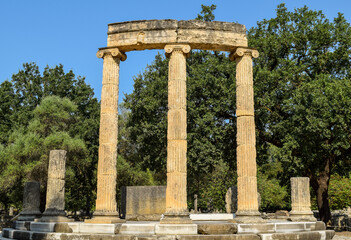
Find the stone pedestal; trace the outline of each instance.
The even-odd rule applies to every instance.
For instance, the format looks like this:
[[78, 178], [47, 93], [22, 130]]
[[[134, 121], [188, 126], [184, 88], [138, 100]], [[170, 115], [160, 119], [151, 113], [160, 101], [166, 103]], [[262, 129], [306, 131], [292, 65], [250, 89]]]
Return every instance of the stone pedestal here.
[[119, 72], [119, 68], [120, 60], [124, 61], [126, 59], [126, 55], [120, 52], [118, 48], [105, 48], [98, 51], [97, 55], [99, 58], [103, 58], [103, 75], [101, 99], [100, 129], [99, 138], [99, 154], [97, 180], [97, 190], [96, 209], [93, 215], [93, 218], [85, 220], [85, 222], [92, 223], [112, 223], [125, 222], [119, 218], [119, 214], [117, 210], [116, 193], [117, 167], [116, 169], [117, 153], [118, 125], [118, 106]]
[[23, 200], [23, 209], [20, 213], [20, 215], [18, 219], [20, 221], [34, 221], [35, 218], [39, 218], [41, 217], [40, 206], [40, 183], [35, 181], [30, 181], [25, 183], [24, 189]]
[[307, 177], [292, 177], [291, 179], [290, 177], [291, 185], [291, 202], [292, 210], [290, 211], [290, 215], [289, 220], [294, 221], [316, 221], [316, 219], [313, 215], [313, 213], [311, 210], [310, 193], [309, 178]]
[[253, 80], [252, 57], [257, 58], [259, 53], [255, 50], [244, 48], [237, 48], [235, 52], [230, 54], [230, 59], [236, 61], [236, 105], [237, 127], [237, 169], [238, 177], [237, 181], [238, 203], [235, 221], [240, 222], [255, 222], [262, 221], [258, 208], [257, 178], [256, 159], [256, 147], [254, 113], [254, 101]]
[[166, 201], [166, 211], [164, 214], [164, 218], [160, 220], [162, 224], [176, 224], [191, 223], [187, 205], [187, 123], [186, 100], [186, 58], [190, 51], [190, 46], [186, 44], [170, 44], [165, 46], [166, 56], [170, 58], [169, 64], [168, 83], [168, 120], [167, 143], [167, 178]]
[[66, 154], [66, 150], [52, 150], [50, 152], [48, 172], [47, 190], [46, 201], [46, 208], [40, 221], [47, 222], [66, 222], [71, 220], [66, 217], [65, 208], [65, 174]]

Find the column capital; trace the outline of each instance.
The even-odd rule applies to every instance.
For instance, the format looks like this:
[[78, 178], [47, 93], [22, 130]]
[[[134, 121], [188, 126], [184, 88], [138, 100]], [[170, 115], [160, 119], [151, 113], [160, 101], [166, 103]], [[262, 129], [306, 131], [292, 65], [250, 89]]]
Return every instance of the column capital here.
[[115, 47], [111, 47], [113, 48], [100, 48], [96, 54], [98, 58], [104, 58], [105, 54], [109, 54], [114, 58], [118, 58], [122, 61], [125, 61], [127, 58], [126, 54], [122, 52], [117, 48]]
[[258, 51], [254, 49], [250, 48], [244, 48], [240, 47], [235, 50], [235, 51], [230, 53], [229, 58], [232, 61], [234, 61], [236, 58], [241, 57], [245, 55], [249, 55], [250, 57], [257, 58], [259, 55]]
[[167, 44], [164, 48], [166, 57], [170, 57], [170, 54], [174, 51], [181, 51], [187, 57], [189, 57], [189, 54], [191, 49], [190, 45], [186, 44]]

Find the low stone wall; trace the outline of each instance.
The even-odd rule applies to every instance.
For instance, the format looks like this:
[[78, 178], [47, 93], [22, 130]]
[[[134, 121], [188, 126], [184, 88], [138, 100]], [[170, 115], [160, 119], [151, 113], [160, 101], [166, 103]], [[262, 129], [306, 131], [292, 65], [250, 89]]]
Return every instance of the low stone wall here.
[[144, 221], [148, 220], [152, 221], [156, 221], [160, 220], [161, 216], [166, 210], [166, 186], [128, 186], [126, 187], [122, 187], [121, 200], [121, 209], [120, 213], [121, 217], [130, 220]]

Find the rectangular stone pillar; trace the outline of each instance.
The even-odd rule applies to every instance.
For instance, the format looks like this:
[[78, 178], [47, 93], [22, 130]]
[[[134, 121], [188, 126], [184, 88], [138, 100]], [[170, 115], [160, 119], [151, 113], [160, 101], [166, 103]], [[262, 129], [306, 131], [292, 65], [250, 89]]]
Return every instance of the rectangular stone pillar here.
[[23, 200], [23, 208], [18, 219], [20, 221], [34, 221], [35, 218], [39, 218], [41, 217], [40, 206], [40, 183], [36, 181], [30, 181], [25, 183], [24, 189]]
[[65, 211], [65, 177], [66, 167], [65, 169], [66, 161], [66, 150], [50, 150], [48, 173], [47, 189], [46, 198], [46, 208], [40, 221], [47, 222], [61, 222], [74, 221], [67, 218]]
[[255, 50], [243, 48], [239, 48], [229, 56], [231, 60], [236, 60], [236, 105], [237, 127], [237, 171], [238, 175], [237, 184], [237, 209], [236, 216], [234, 220], [238, 222], [255, 222], [262, 221], [258, 208], [257, 178], [256, 157], [256, 142], [255, 133], [254, 110], [253, 72], [252, 67], [252, 57], [258, 57], [258, 52]]
[[163, 224], [191, 223], [187, 203], [187, 124], [186, 101], [186, 59], [187, 55], [190, 51], [190, 46], [185, 44], [179, 44], [175, 45], [171, 44], [165, 47], [166, 54], [169, 58], [168, 89], [168, 120], [167, 143], [167, 177], [166, 200], [166, 211], [161, 222]]
[[119, 68], [120, 60], [124, 61], [126, 59], [126, 55], [122, 53], [116, 48], [105, 48], [98, 51], [97, 55], [99, 58], [103, 58], [103, 75], [101, 99], [99, 143], [99, 154], [97, 180], [97, 191], [96, 208], [92, 219], [88, 219], [84, 222], [95, 223], [110, 223], [125, 222], [119, 218], [119, 214], [117, 210], [116, 193], [117, 167], [116, 169], [117, 159], [118, 122], [118, 120]]
[[294, 221], [316, 221], [316, 219], [313, 215], [313, 212], [311, 211], [310, 192], [309, 178], [307, 177], [292, 177], [291, 179], [290, 177], [291, 187], [291, 203], [292, 209], [290, 212], [289, 220]]

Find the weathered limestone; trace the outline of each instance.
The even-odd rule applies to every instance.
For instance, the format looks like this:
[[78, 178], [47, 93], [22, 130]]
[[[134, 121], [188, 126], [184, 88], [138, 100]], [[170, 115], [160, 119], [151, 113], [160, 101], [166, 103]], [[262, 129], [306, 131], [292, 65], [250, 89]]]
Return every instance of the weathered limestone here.
[[120, 52], [118, 48], [103, 48], [98, 51], [97, 55], [99, 58], [103, 58], [103, 81], [101, 97], [101, 106], [99, 142], [99, 154], [97, 180], [97, 192], [96, 209], [93, 215], [93, 218], [86, 220], [86, 222], [93, 223], [115, 223], [123, 221], [119, 218], [119, 214], [117, 210], [116, 193], [116, 187], [117, 171], [116, 167], [117, 153], [118, 123], [118, 100], [119, 78], [119, 68], [120, 60], [124, 61], [126, 57], [125, 53]]
[[121, 199], [121, 206], [120, 213], [121, 217], [127, 220], [132, 221], [159, 221], [162, 215], [166, 209], [166, 186], [127, 186], [122, 188]]
[[310, 197], [309, 178], [307, 177], [292, 177], [291, 179], [290, 177], [291, 185], [291, 202], [292, 210], [290, 211], [290, 215], [289, 220], [294, 221], [311, 221], [315, 222], [317, 220], [316, 219], [313, 215], [313, 213], [310, 208], [311, 206]]
[[170, 44], [165, 47], [166, 54], [170, 59], [169, 63], [168, 84], [168, 120], [167, 143], [167, 178], [166, 201], [166, 210], [164, 217], [161, 221], [162, 224], [175, 223], [191, 223], [187, 206], [187, 139], [187, 124], [186, 101], [186, 58], [191, 49], [189, 45], [185, 44]]
[[237, 169], [238, 177], [237, 181], [238, 201], [238, 209], [237, 209], [235, 221], [240, 222], [256, 222], [261, 220], [258, 208], [257, 179], [256, 175], [257, 171], [256, 166], [256, 147], [254, 113], [253, 71], [252, 70], [252, 57], [257, 58], [258, 56], [258, 51], [246, 48], [237, 48], [236, 51], [230, 54], [230, 59], [233, 60], [235, 59], [237, 64], [236, 69], [236, 105], [237, 127]]
[[237, 210], [237, 187], [235, 186], [228, 188], [225, 199], [226, 203], [226, 212], [229, 213], [235, 213]]
[[40, 183], [36, 181], [30, 181], [25, 183], [24, 189], [23, 200], [23, 209], [20, 213], [20, 215], [18, 219], [20, 221], [34, 221], [35, 218], [37, 218], [41, 217], [40, 206]]
[[171, 19], [164, 20], [150, 20], [132, 21], [108, 24], [108, 35], [107, 46], [112, 47], [118, 47], [121, 51], [126, 52], [135, 50], [156, 49], [162, 49], [167, 45], [171, 43], [178, 44], [188, 44], [193, 49], [224, 51], [232, 51], [239, 46], [247, 46], [246, 30], [245, 26], [237, 23], [221, 22], [216, 21], [210, 22], [206, 22], [197, 20], [179, 21]]
[[47, 189], [46, 202], [46, 208], [40, 221], [47, 222], [66, 222], [71, 220], [66, 217], [65, 208], [65, 180], [66, 150], [50, 150], [48, 173]]

